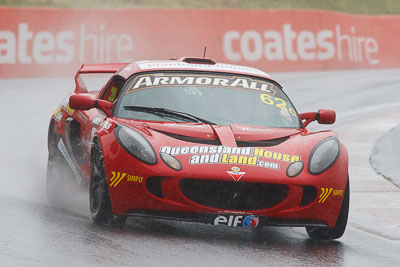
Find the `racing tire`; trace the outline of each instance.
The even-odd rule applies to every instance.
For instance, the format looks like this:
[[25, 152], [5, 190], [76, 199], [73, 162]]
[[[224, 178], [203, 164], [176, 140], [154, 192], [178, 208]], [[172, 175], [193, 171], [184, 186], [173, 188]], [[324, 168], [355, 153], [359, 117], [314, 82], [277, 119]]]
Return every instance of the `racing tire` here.
[[306, 231], [311, 238], [319, 240], [331, 240], [340, 238], [344, 234], [347, 224], [349, 210], [350, 194], [349, 182], [349, 178], [347, 178], [347, 182], [345, 191], [340, 211], [335, 225], [333, 228], [317, 227], [306, 227]]
[[123, 225], [128, 217], [124, 216], [118, 216], [112, 214], [112, 210], [108, 187], [108, 183], [106, 175], [103, 154], [99, 143], [96, 140], [92, 152], [91, 177], [90, 181], [89, 198], [90, 209], [91, 217], [94, 222], [98, 224], [102, 224]]

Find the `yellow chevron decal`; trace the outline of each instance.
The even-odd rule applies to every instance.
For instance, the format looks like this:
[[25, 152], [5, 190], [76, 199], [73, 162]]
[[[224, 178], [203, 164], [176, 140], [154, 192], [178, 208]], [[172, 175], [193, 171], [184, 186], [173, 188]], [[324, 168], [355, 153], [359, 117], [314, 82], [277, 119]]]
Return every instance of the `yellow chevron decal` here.
[[127, 174], [126, 173], [122, 173], [121, 178], [117, 180], [117, 181], [114, 185], [114, 187], [117, 187], [118, 185], [124, 178]]
[[333, 188], [321, 188], [321, 194], [320, 194], [318, 203], [324, 203], [328, 197], [329, 197], [333, 190]]
[[112, 172], [112, 179], [111, 177], [110, 181], [111, 183], [116, 176], [116, 172]]
[[128, 173], [112, 172], [112, 176], [113, 175], [110, 180], [111, 184], [110, 182], [110, 187], [117, 187], [120, 182], [124, 179], [127, 174]]

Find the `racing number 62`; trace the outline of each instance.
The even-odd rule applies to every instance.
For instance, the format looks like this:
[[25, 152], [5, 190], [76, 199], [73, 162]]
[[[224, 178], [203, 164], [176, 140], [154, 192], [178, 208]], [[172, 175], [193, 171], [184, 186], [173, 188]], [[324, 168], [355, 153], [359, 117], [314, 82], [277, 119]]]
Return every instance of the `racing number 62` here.
[[294, 116], [298, 116], [297, 115], [294, 109], [290, 108], [287, 108], [287, 103], [282, 99], [278, 97], [272, 97], [271, 95], [265, 94], [260, 94], [260, 98], [261, 100], [264, 104], [274, 106], [285, 111], [289, 111], [290, 114]]

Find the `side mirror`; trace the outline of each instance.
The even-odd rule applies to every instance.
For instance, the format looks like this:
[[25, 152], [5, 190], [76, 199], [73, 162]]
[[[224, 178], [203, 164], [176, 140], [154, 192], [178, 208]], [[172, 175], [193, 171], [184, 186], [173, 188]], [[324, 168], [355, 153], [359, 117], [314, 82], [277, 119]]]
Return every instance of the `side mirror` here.
[[74, 94], [70, 96], [69, 101], [69, 105], [72, 109], [81, 110], [89, 110], [93, 108], [98, 108], [105, 112], [107, 116], [111, 116], [111, 111], [113, 107], [113, 103], [110, 102], [105, 100], [92, 98], [94, 97], [93, 96], [89, 94]]
[[301, 121], [306, 120], [303, 123], [305, 127], [311, 122], [315, 120], [317, 120], [318, 123], [323, 124], [332, 124], [335, 122], [336, 118], [336, 114], [334, 110], [320, 109], [322, 110], [320, 110], [316, 112], [309, 112], [300, 114]]
[[89, 110], [95, 107], [95, 100], [92, 95], [86, 94], [73, 94], [75, 95], [71, 95], [69, 99], [69, 105], [72, 109], [81, 110]]
[[335, 123], [336, 119], [336, 112], [333, 110], [321, 109], [317, 112], [316, 116], [316, 120], [317, 118], [318, 123], [323, 124], [331, 124]]

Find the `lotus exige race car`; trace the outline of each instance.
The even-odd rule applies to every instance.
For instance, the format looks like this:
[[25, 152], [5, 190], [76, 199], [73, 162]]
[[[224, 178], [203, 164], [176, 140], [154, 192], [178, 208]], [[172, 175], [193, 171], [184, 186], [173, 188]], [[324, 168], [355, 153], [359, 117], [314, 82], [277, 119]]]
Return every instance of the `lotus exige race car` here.
[[[98, 223], [124, 223], [127, 216], [140, 216], [197, 222], [234, 227], [291, 226], [305, 226], [310, 237], [317, 239], [335, 239], [342, 236], [346, 228], [349, 206], [348, 156], [346, 148], [332, 131], [310, 132], [305, 127], [314, 120], [322, 124], [331, 124], [335, 122], [335, 112], [331, 110], [304, 113], [299, 115], [279, 84], [263, 71], [249, 67], [216, 63], [212, 59], [198, 58], [182, 58], [178, 60], [160, 61], [141, 61], [128, 64], [121, 63], [89, 65], [82, 65], [75, 77], [76, 85], [75, 92], [68, 96], [51, 117], [48, 136], [49, 152], [47, 182], [48, 196], [51, 201], [56, 200], [60, 183], [68, 171], [79, 183], [88, 186], [91, 218]], [[80, 75], [89, 73], [111, 73], [112, 76], [100, 91], [88, 91]]]

